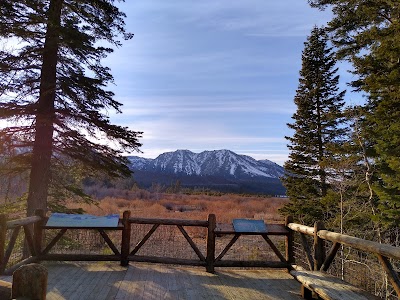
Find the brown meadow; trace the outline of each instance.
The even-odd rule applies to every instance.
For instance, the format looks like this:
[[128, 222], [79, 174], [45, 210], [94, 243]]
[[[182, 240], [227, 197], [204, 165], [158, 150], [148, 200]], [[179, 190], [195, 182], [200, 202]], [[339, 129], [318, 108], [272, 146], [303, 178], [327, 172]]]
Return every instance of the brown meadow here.
[[124, 210], [130, 210], [133, 217], [167, 218], [182, 219], [197, 219], [206, 220], [209, 213], [216, 214], [218, 222], [229, 223], [235, 218], [243, 218], [262, 219], [271, 223], [283, 222], [283, 218], [278, 211], [288, 200], [284, 198], [273, 198], [253, 196], [247, 196], [231, 194], [225, 194], [216, 196], [204, 195], [169, 194], [165, 193], [147, 194], [146, 197], [133, 197], [130, 199], [107, 197], [101, 200], [97, 200], [94, 205], [71, 202], [67, 204], [69, 208], [83, 208], [87, 213], [97, 215], [102, 215], [119, 213], [121, 216]]

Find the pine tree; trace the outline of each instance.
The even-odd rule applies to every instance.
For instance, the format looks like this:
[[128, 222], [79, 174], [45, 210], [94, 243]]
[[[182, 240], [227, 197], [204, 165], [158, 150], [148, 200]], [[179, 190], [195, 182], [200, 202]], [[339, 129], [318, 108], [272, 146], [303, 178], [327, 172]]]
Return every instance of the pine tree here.
[[[130, 171], [121, 153], [137, 150], [140, 145], [138, 141], [140, 134], [127, 128], [111, 124], [107, 114], [107, 109], [114, 109], [119, 112], [121, 104], [113, 99], [114, 94], [106, 89], [108, 84], [113, 82], [113, 78], [108, 68], [101, 65], [100, 60], [114, 50], [104, 46], [106, 41], [113, 47], [120, 46], [119, 36], [128, 39], [133, 36], [125, 31], [124, 14], [114, 4], [115, 0], [87, 0], [83, 1], [63, 0], [3, 0], [0, 9], [0, 36], [3, 48], [0, 52], [0, 101], [0, 118], [19, 122], [0, 131], [0, 143], [4, 140], [11, 139], [16, 147], [24, 148], [31, 151], [19, 152], [18, 160], [29, 166], [30, 174], [27, 215], [32, 215], [36, 208], [46, 209], [49, 189], [56, 180], [51, 170], [63, 157], [83, 162], [87, 172], [103, 171], [112, 176], [130, 175]], [[114, 148], [98, 142], [99, 138], [115, 142], [118, 147]]]
[[379, 196], [379, 201], [381, 221], [390, 227], [398, 225], [400, 221], [400, 113], [399, 105], [400, 99], [400, 1], [382, 0], [377, 1], [347, 0], [310, 0], [311, 5], [323, 9], [327, 7], [332, 8], [334, 16], [330, 22], [328, 29], [332, 34], [333, 41], [338, 48], [340, 57], [352, 61], [354, 68], [354, 73], [358, 78], [351, 84], [355, 89], [363, 92], [367, 95], [366, 118], [368, 124], [366, 133], [374, 144], [375, 153], [374, 158], [377, 165], [380, 180], [375, 183], [374, 190]]
[[286, 214], [292, 214], [304, 222], [309, 223], [319, 219], [325, 219], [329, 213], [329, 208], [324, 207], [322, 200], [328, 193], [330, 171], [323, 166], [324, 158], [331, 155], [328, 145], [339, 141], [344, 129], [339, 126], [343, 122], [341, 111], [344, 105], [343, 99], [345, 91], [339, 92], [338, 83], [339, 77], [337, 73], [335, 54], [328, 44], [328, 39], [323, 28], [314, 27], [305, 44], [302, 56], [302, 68], [300, 72], [299, 84], [294, 101], [297, 106], [297, 110], [292, 117], [295, 122], [287, 125], [294, 130], [294, 136], [285, 138], [291, 143], [287, 146], [290, 150], [289, 159], [285, 164], [286, 175], [283, 179], [290, 201], [281, 211]]

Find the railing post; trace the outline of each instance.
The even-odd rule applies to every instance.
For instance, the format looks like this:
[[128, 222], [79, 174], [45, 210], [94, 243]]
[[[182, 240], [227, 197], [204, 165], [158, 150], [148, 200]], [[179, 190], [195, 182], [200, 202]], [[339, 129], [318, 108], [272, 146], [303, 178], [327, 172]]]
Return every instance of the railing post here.
[[293, 217], [291, 216], [287, 216], [285, 219], [285, 224], [286, 228], [289, 232], [287, 236], [286, 237], [286, 259], [289, 264], [289, 265], [294, 264], [295, 261], [294, 256], [294, 231], [287, 227], [289, 223], [293, 223]]
[[39, 256], [41, 255], [43, 238], [43, 227], [45, 224], [45, 213], [43, 209], [39, 209], [35, 210], [35, 215], [41, 218], [41, 220], [35, 223], [34, 226], [34, 246], [36, 255]]
[[121, 263], [120, 261], [121, 266], [128, 266], [129, 262], [128, 256], [129, 256], [130, 247], [131, 227], [129, 220], [131, 213], [130, 211], [124, 211], [123, 216], [122, 222], [123, 226], [122, 234], [121, 247]]
[[324, 261], [325, 261], [325, 244], [324, 240], [318, 237], [318, 231], [323, 230], [325, 229], [324, 225], [322, 221], [316, 221], [314, 225], [314, 271], [319, 271], [322, 266]]
[[7, 215], [3, 214], [0, 214], [0, 274], [4, 273], [5, 265], [3, 267], [4, 262], [5, 250], [6, 241], [7, 225]]
[[215, 250], [215, 234], [216, 222], [216, 218], [215, 214], [209, 214], [208, 219], [208, 225], [207, 242], [207, 246], [206, 267], [206, 271], [210, 273], [214, 273]]

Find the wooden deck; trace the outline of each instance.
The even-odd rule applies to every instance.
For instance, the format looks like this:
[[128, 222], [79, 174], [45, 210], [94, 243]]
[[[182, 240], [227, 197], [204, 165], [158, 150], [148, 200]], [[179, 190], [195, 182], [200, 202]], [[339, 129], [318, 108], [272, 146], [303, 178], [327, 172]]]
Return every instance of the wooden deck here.
[[137, 263], [131, 263], [128, 268], [119, 266], [118, 262], [102, 262], [88, 263], [74, 262], [52, 263], [42, 263], [49, 269], [48, 291], [47, 300], [67, 299], [92, 300], [113, 299], [143, 299], [147, 300], [164, 299], [258, 299], [273, 299], [300, 300], [300, 286], [286, 270], [266, 269], [259, 270], [217, 269], [216, 275], [205, 272], [204, 268]]

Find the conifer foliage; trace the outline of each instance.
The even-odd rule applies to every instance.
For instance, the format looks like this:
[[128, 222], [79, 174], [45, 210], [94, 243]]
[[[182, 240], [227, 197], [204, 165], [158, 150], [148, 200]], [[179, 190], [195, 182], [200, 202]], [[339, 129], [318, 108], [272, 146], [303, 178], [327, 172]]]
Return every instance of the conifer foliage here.
[[302, 68], [300, 72], [299, 85], [294, 100], [297, 110], [291, 118], [295, 121], [287, 126], [294, 130], [293, 137], [285, 137], [289, 142], [288, 147], [290, 151], [289, 158], [285, 165], [286, 174], [283, 179], [290, 201], [282, 210], [284, 214], [291, 214], [304, 222], [309, 223], [318, 219], [323, 219], [328, 211], [324, 206], [322, 200], [327, 194], [329, 187], [329, 171], [323, 164], [325, 157], [332, 155], [331, 150], [333, 145], [339, 142], [344, 130], [340, 125], [343, 121], [341, 111], [344, 105], [343, 97], [346, 91], [339, 91], [338, 84], [339, 77], [337, 73], [335, 54], [329, 46], [327, 36], [323, 28], [314, 27], [306, 42], [302, 55]]
[[[62, 157], [83, 162], [87, 172], [101, 170], [112, 176], [130, 175], [125, 159], [119, 154], [136, 150], [140, 145], [138, 139], [141, 133], [111, 123], [106, 111], [112, 109], [120, 112], [120, 103], [113, 99], [114, 95], [106, 86], [114, 81], [109, 68], [102, 66], [100, 60], [113, 51], [111, 47], [121, 46], [120, 38], [129, 39], [133, 36], [125, 31], [124, 14], [115, 5], [115, 0], [84, 0], [80, 1], [68, 0], [3, 0], [0, 7], [0, 118], [14, 122], [0, 131], [0, 143], [11, 140], [13, 145], [25, 150], [18, 152], [18, 161], [25, 163], [30, 171], [30, 177], [28, 199], [28, 216], [37, 208], [45, 209], [49, 188], [56, 180], [52, 175], [52, 168], [56, 161], [62, 161]], [[112, 147], [97, 142], [99, 138], [111, 140], [117, 147]], [[110, 47], [105, 47], [107, 41]]]
[[353, 63], [356, 79], [352, 84], [355, 89], [363, 92], [367, 95], [366, 116], [366, 134], [374, 146], [375, 153], [373, 158], [376, 163], [379, 181], [375, 182], [374, 190], [379, 195], [380, 220], [388, 226], [398, 226], [400, 218], [400, 90], [400, 1], [384, 0], [369, 1], [355, 0], [309, 0], [310, 5], [321, 9], [330, 8], [333, 12], [333, 18], [328, 24], [328, 29], [331, 33], [333, 42], [338, 49], [341, 58], [347, 59]]

